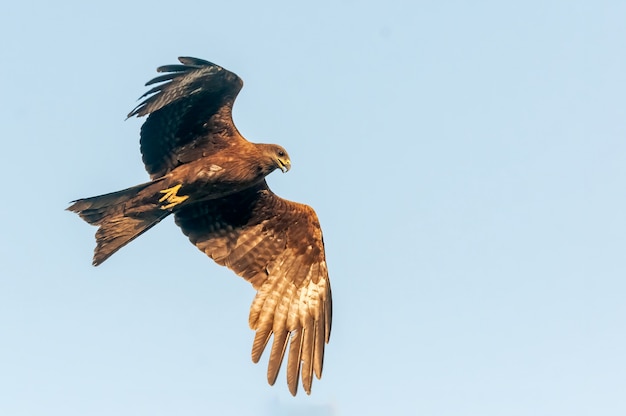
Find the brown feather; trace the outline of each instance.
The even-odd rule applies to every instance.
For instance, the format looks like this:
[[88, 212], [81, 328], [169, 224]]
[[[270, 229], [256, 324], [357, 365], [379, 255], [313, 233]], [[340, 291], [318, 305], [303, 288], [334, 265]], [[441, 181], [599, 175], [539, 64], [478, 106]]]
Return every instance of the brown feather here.
[[287, 382], [290, 392], [294, 397], [297, 393], [298, 379], [300, 374], [301, 364], [302, 343], [303, 339], [302, 334], [302, 329], [298, 329], [291, 333], [289, 352], [287, 366]]
[[315, 319], [315, 329], [316, 335], [314, 338], [315, 345], [314, 346], [314, 353], [313, 368], [316, 376], [319, 380], [321, 378], [323, 366], [324, 346], [324, 337], [319, 335], [324, 333], [323, 319]]
[[288, 343], [289, 337], [289, 333], [285, 331], [278, 332], [274, 331], [274, 337], [270, 355], [268, 362], [267, 378], [270, 385], [274, 385], [280, 369]]
[[263, 328], [265, 329], [260, 329], [256, 332], [255, 337], [253, 342], [252, 353], [252, 361], [257, 364], [267, 344], [272, 333], [270, 328]]
[[311, 319], [307, 321], [303, 328], [302, 353], [301, 359], [302, 365], [301, 374], [302, 372], [302, 384], [307, 394], [310, 394], [313, 374], [313, 354], [314, 350], [313, 346], [315, 337], [315, 328]]

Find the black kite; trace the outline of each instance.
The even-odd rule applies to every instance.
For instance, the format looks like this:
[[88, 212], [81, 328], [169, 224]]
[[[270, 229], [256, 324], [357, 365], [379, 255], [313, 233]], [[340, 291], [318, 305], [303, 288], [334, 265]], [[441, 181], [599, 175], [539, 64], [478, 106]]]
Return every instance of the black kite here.
[[146, 85], [158, 84], [142, 95], [143, 100], [128, 116], [148, 116], [141, 129], [140, 149], [152, 181], [117, 192], [76, 201], [68, 208], [89, 223], [98, 226], [93, 264], [99, 265], [122, 247], [173, 213], [177, 224], [193, 244], [219, 264], [227, 267], [251, 283], [257, 292], [250, 309], [249, 326], [256, 331], [252, 349], [252, 359], [256, 364], [273, 334], [267, 377], [270, 384], [274, 384], [287, 348], [287, 382], [291, 393], [295, 396], [300, 373], [304, 390], [310, 395], [313, 374], [321, 378], [325, 344], [330, 340], [332, 303], [321, 229], [316, 214], [311, 207], [280, 198], [269, 189], [264, 177], [277, 169], [288, 171], [291, 162], [286, 151], [278, 145], [252, 143], [243, 138], [232, 121], [232, 106], [244, 83], [238, 76], [211, 62], [189, 57], [180, 57], [181, 65], [166, 65], [156, 70], [165, 74], [151, 80]]

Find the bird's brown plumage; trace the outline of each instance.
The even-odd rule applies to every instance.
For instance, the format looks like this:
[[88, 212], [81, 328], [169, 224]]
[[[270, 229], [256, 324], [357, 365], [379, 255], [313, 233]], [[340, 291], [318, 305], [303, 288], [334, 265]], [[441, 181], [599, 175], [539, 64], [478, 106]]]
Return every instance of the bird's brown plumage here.
[[97, 245], [93, 262], [97, 266], [122, 247], [172, 213], [177, 223], [193, 244], [219, 264], [227, 267], [250, 282], [258, 292], [250, 309], [249, 325], [255, 332], [251, 358], [257, 362], [272, 336], [267, 375], [270, 384], [274, 384], [283, 359], [287, 354], [287, 380], [290, 392], [295, 395], [299, 377], [306, 392], [310, 394], [313, 374], [321, 378], [325, 344], [329, 341], [332, 313], [332, 302], [321, 229], [316, 215], [311, 207], [279, 198], [269, 188], [264, 178], [275, 169], [289, 170], [290, 161], [286, 151], [277, 145], [251, 143], [243, 138], [232, 122], [232, 105], [243, 84], [237, 75], [207, 61], [185, 57], [179, 59], [182, 65], [170, 65], [157, 68], [163, 74], [145, 85], [158, 84], [140, 98], [145, 98], [128, 116], [149, 116], [141, 128], [141, 154], [152, 181], [122, 191], [75, 201], [68, 209], [78, 213], [85, 221], [100, 227], [96, 234]]

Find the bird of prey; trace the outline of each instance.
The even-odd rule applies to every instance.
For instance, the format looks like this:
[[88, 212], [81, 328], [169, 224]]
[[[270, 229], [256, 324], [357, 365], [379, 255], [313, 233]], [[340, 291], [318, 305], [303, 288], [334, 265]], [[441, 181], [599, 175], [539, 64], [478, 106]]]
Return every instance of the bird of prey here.
[[321, 378], [325, 344], [329, 342], [332, 314], [332, 301], [321, 228], [314, 210], [309, 206], [280, 198], [269, 189], [265, 177], [276, 169], [287, 172], [292, 164], [284, 147], [273, 144], [258, 144], [247, 141], [237, 130], [232, 119], [233, 104], [244, 83], [237, 75], [208, 61], [190, 57], [179, 57], [180, 64], [161, 66], [156, 70], [163, 74], [149, 81], [145, 86], [155, 85], [139, 98], [144, 100], [127, 116], [148, 116], [141, 128], [140, 149], [150, 181], [118, 192], [77, 200], [68, 208], [90, 224], [98, 226], [93, 264], [99, 265], [122, 247], [170, 215], [194, 245], [217, 263], [227, 267], [251, 283], [257, 292], [250, 309], [249, 324], [255, 333], [252, 349], [252, 361], [257, 363], [269, 340], [273, 337], [269, 356], [267, 378], [270, 385], [274, 384], [285, 354], [287, 383], [292, 395], [296, 395], [300, 376], [305, 392], [310, 395], [313, 376]]

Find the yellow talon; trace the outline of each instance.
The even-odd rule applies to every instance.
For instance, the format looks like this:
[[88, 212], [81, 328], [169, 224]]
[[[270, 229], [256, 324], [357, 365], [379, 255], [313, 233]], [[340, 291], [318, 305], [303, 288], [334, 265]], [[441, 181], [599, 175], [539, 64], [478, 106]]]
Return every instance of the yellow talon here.
[[178, 196], [177, 193], [180, 188], [181, 188], [182, 184], [179, 184], [175, 186], [161, 191], [159, 192], [165, 194], [158, 201], [162, 203], [166, 202], [169, 203], [160, 207], [164, 210], [170, 209], [179, 204], [183, 202], [189, 198], [189, 196]]

